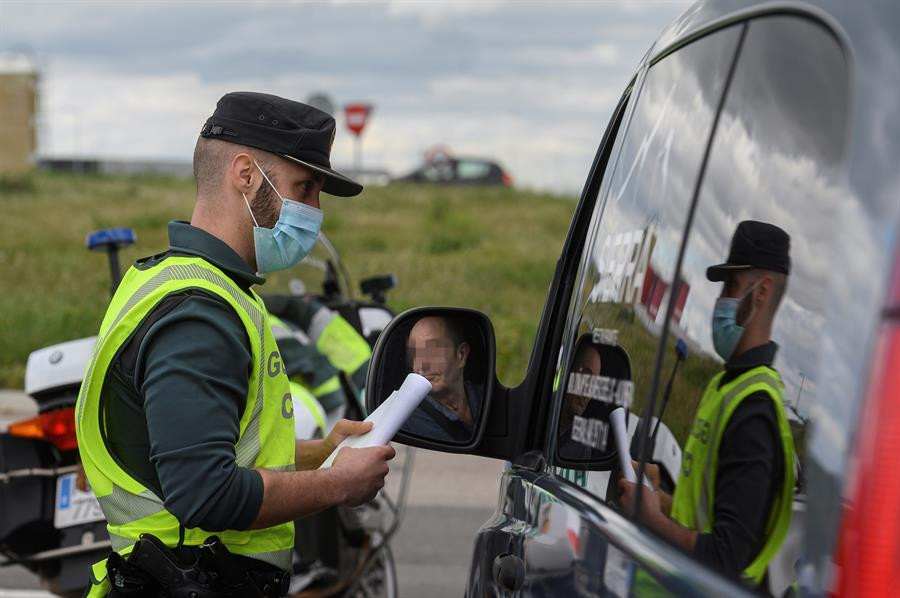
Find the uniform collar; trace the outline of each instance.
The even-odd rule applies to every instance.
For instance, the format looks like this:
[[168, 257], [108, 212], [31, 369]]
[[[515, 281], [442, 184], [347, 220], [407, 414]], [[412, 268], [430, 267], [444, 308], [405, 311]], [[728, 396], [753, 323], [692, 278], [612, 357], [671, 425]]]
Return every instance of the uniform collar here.
[[168, 231], [171, 252], [201, 257], [226, 273], [241, 286], [261, 285], [265, 282], [265, 278], [258, 276], [247, 262], [242, 259], [233, 249], [222, 240], [207, 232], [184, 221], [176, 221], [169, 222]]
[[760, 366], [771, 366], [774, 361], [778, 346], [775, 342], [771, 341], [766, 343], [749, 349], [729, 360], [724, 366], [725, 370], [729, 373], [748, 370]]

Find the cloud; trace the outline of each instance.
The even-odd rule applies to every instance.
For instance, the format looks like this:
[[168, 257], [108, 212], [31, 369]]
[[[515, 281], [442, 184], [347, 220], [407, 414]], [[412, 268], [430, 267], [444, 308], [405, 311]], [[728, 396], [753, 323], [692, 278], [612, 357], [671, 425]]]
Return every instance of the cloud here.
[[[459, 152], [493, 157], [505, 165], [519, 184], [574, 194], [579, 193], [616, 100], [654, 37], [684, 5], [660, 3], [653, 12], [635, 14], [614, 3], [468, 2], [259, 2], [249, 3], [43, 2], [5, 2], [0, 34], [4, 46], [32, 49], [43, 66], [40, 152], [46, 155], [72, 154], [189, 160], [197, 131], [223, 93], [239, 89], [255, 89], [302, 100], [319, 90], [329, 93], [338, 104], [363, 100], [376, 106], [363, 140], [366, 162], [400, 174], [414, 167], [427, 147], [446, 142]], [[350, 163], [353, 142], [342, 128], [334, 148], [336, 164]], [[144, 129], [139, 143], [133, 138], [137, 122]]]
[[404, 0], [388, 0], [388, 13], [393, 16], [411, 16], [417, 19], [423, 25], [432, 26], [449, 18], [470, 17], [497, 11], [505, 2], [501, 0], [457, 0], [453, 2], [439, 1]]
[[608, 42], [601, 42], [585, 48], [532, 47], [523, 49], [517, 57], [530, 65], [550, 65], [556, 68], [573, 69], [595, 68], [599, 66], [605, 66], [616, 65], [621, 58], [621, 51], [618, 45]]

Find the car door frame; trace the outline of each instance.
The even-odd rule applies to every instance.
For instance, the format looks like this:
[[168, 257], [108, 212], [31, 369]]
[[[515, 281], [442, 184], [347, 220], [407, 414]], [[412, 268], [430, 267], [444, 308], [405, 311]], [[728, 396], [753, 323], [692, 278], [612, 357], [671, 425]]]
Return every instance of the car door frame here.
[[[543, 446], [515, 462], [505, 476], [504, 486], [519, 480], [555, 497], [576, 509], [583, 520], [600, 529], [607, 540], [670, 587], [692, 594], [735, 595], [743, 593], [743, 588], [698, 564], [693, 558], [673, 546], [570, 481], [552, 474], [556, 455], [555, 428], [558, 424], [560, 396], [539, 385], [544, 400], [536, 405], [535, 420], [548, 422], [542, 437]], [[598, 171], [596, 160], [582, 198], [593, 188], [598, 188], [609, 167], [615, 169], [623, 139], [628, 135], [631, 113], [639, 103], [644, 79], [649, 68], [686, 45], [734, 25], [744, 26], [714, 118], [704, 149], [704, 155], [697, 172], [687, 218], [681, 233], [676, 272], [682, 271], [683, 261], [720, 117], [727, 99], [746, 33], [746, 25], [755, 18], [787, 14], [807, 18], [818, 23], [841, 40], [841, 35], [833, 20], [814, 9], [778, 6], [768, 6], [739, 11], [698, 30], [654, 54], [653, 47], [642, 62], [625, 126], [614, 141], [614, 153], [602, 171]], [[558, 342], [535, 346], [547, 347], [542, 361], [544, 381], [553, 367], [550, 361], [558, 357], [560, 368], [569, 361], [572, 342], [578, 326], [568, 316], [575, 286], [583, 279], [583, 251], [592, 244], [593, 237], [584, 240], [570, 260], [577, 260], [577, 271], [574, 278], [560, 283], [554, 313], [548, 314], [548, 325], [554, 334], [546, 334]], [[675, 300], [674, 293], [666, 307], [665, 324], [659, 339], [651, 395], [657, 395], [661, 378], [662, 352], [667, 339]], [[590, 207], [592, 213], [588, 215], [586, 205], [578, 214], [593, 226], [593, 207], [607, 198], [597, 195]], [[647, 401], [645, 416], [656, 402]], [[556, 327], [564, 326], [561, 336]]]
[[[615, 509], [571, 482], [553, 474], [556, 454], [555, 428], [558, 424], [560, 395], [552, 390], [556, 369], [570, 361], [571, 341], [576, 330], [572, 301], [577, 299], [575, 287], [583, 282], [583, 253], [595, 238], [599, 223], [594, 217], [602, 219], [608, 192], [600, 194], [607, 173], [615, 170], [647, 73], [652, 66], [690, 43], [736, 25], [742, 28], [704, 147], [702, 159], [695, 175], [688, 214], [680, 234], [676, 273], [681, 271], [688, 240], [719, 120], [729, 93], [750, 19], [761, 14], [757, 13], [741, 19], [726, 19], [655, 55], [652, 47], [640, 65], [638, 73], [619, 103], [595, 158], [564, 248], [544, 310], [525, 382], [509, 392], [511, 401], [527, 388], [533, 402], [528, 430], [532, 440], [504, 474], [500, 501], [506, 506], [518, 495], [527, 496], [539, 492], [550, 496], [577, 512], [584, 530], [595, 530], [610, 545], [621, 551], [639, 567], [650, 572], [667, 587], [689, 594], [712, 595], [740, 595], [746, 592], [741, 587], [700, 565], [691, 557]], [[644, 420], [654, 407], [659, 388], [663, 355], [675, 302], [674, 292], [667, 306], [663, 328], [658, 341], [650, 394], [644, 413]], [[483, 542], [477, 542], [470, 584], [486, 583], [484, 568], [477, 577], [479, 548], [488, 548]], [[536, 521], [537, 513], [523, 500], [517, 509], [524, 514], [523, 522]], [[480, 535], [505, 518], [502, 507], [482, 529]], [[625, 114], [616, 122], [626, 101]], [[610, 146], [611, 131], [616, 133]], [[638, 475], [643, 473], [643, 458]], [[509, 549], [515, 545], [510, 538]], [[516, 491], [520, 484], [524, 492]]]

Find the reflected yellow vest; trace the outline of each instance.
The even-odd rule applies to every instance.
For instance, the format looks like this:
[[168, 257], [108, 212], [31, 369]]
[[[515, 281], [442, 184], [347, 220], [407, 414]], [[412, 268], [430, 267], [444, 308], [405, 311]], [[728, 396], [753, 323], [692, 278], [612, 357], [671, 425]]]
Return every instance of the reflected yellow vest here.
[[[102, 323], [97, 342], [79, 394], [76, 410], [76, 424], [80, 454], [88, 479], [106, 517], [113, 549], [121, 554], [128, 554], [141, 533], [151, 533], [173, 548], [179, 541], [179, 520], [166, 510], [162, 498], [138, 482], [120, 467], [105, 445], [103, 428], [115, 422], [107, 422], [100, 402], [107, 370], [119, 350], [159, 302], [172, 293], [196, 289], [216, 295], [231, 305], [245, 326], [254, 365], [249, 382], [245, 408], [240, 421], [240, 435], [235, 445], [236, 465], [247, 468], [263, 468], [282, 471], [294, 470], [295, 446], [293, 411], [289, 387], [263, 302], [252, 290], [247, 294], [219, 269], [199, 257], [170, 257], [152, 266], [130, 268], [117, 289]], [[231, 552], [260, 560], [286, 570], [290, 569], [294, 538], [293, 522], [258, 530], [230, 530], [216, 533]], [[90, 596], [104, 596], [109, 590], [104, 560], [94, 565]], [[198, 545], [214, 533], [197, 528], [187, 528], [184, 534], [184, 545]]]
[[777, 372], [771, 368], [762, 366], [752, 369], [719, 388], [724, 371], [711, 380], [700, 402], [691, 433], [684, 450], [682, 465], [672, 504], [672, 518], [686, 527], [704, 533], [711, 532], [713, 523], [718, 456], [723, 434], [731, 415], [745, 398], [758, 391], [764, 391], [772, 398], [778, 423], [784, 461], [784, 478], [782, 486], [776, 492], [765, 528], [766, 539], [760, 552], [744, 571], [744, 577], [757, 584], [761, 582], [770, 561], [775, 557], [790, 527], [794, 484], [794, 445], [782, 402], [783, 386]]

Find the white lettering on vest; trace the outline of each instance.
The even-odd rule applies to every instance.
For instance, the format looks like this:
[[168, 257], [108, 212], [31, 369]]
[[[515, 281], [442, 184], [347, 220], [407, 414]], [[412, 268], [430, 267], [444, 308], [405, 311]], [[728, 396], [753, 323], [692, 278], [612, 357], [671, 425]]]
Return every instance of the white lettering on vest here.
[[609, 425], [601, 420], [585, 418], [578, 416], [574, 416], [572, 430], [572, 440], [590, 447], [601, 450], [605, 450], [608, 436]]

